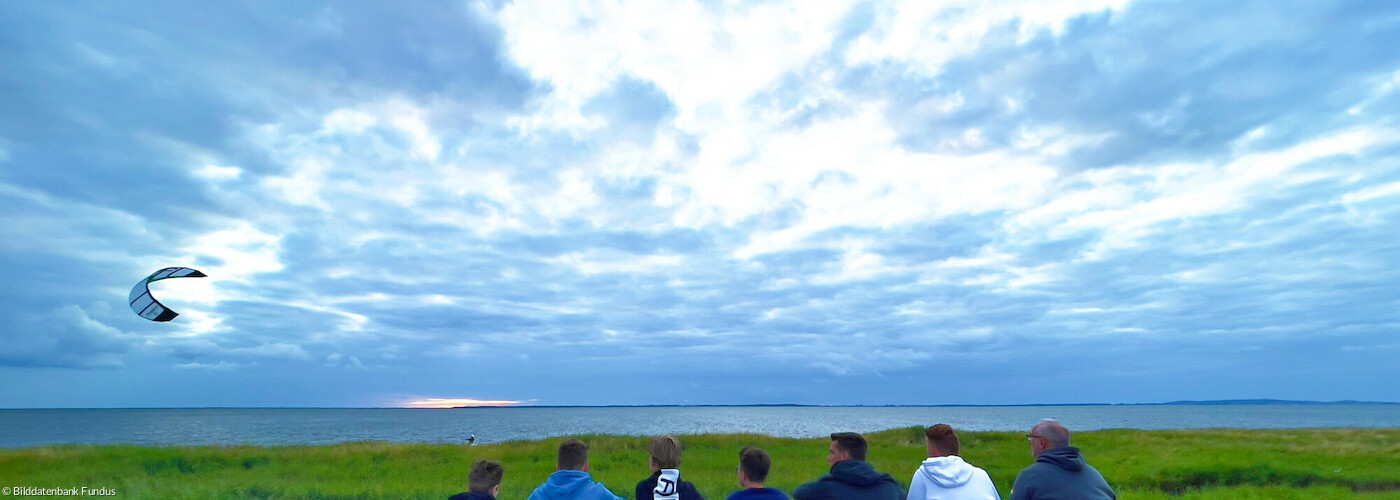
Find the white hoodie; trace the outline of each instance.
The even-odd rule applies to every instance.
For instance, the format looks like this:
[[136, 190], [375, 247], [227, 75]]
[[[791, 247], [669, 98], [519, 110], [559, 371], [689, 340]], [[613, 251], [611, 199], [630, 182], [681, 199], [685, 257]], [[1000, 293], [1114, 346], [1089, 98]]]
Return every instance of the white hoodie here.
[[911, 481], [908, 496], [908, 500], [1000, 500], [998, 492], [987, 474], [983, 469], [970, 465], [959, 456], [945, 456], [926, 459], [915, 473]]

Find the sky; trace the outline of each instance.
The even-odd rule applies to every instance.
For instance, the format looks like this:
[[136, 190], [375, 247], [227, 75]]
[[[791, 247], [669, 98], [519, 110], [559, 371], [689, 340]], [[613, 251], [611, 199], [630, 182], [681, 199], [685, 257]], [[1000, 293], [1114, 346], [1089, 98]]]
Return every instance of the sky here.
[[[141, 407], [391, 407], [477, 401], [534, 405], [779, 404], [869, 405], [1131, 403], [1249, 398], [1400, 401], [1400, 3], [1354, 1], [698, 1], [568, 2], [0, 2], [0, 365], [0, 408]], [[132, 284], [166, 265], [195, 267], [209, 276], [156, 282], [151, 293], [181, 315], [167, 324], [139, 318], [126, 304]]]

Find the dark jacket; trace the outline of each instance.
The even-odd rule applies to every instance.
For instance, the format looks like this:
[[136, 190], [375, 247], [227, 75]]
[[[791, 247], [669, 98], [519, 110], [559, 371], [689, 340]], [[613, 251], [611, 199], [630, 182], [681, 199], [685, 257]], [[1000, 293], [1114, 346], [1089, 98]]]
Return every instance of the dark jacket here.
[[494, 500], [496, 499], [487, 493], [479, 492], [466, 492], [451, 496], [448, 500]]
[[1116, 494], [1098, 471], [1086, 463], [1078, 447], [1061, 447], [1041, 452], [1034, 464], [1020, 472], [1013, 485], [1011, 500], [1064, 500], [1071, 499], [1094, 500], [1116, 500]]
[[802, 484], [793, 490], [793, 500], [905, 500], [905, 490], [888, 474], [879, 473], [868, 462], [856, 460], [847, 460], [831, 466], [830, 473], [822, 476], [815, 481]]
[[729, 495], [725, 500], [789, 500], [789, 497], [782, 491], [776, 488], [767, 487], [760, 489], [745, 489], [737, 491]]
[[[653, 490], [655, 489], [661, 472], [656, 470], [650, 477], [639, 482], [636, 487], [635, 496], [635, 500], [654, 500], [654, 495]], [[692, 483], [682, 480], [677, 489], [680, 500], [704, 500], [704, 498], [698, 491]]]

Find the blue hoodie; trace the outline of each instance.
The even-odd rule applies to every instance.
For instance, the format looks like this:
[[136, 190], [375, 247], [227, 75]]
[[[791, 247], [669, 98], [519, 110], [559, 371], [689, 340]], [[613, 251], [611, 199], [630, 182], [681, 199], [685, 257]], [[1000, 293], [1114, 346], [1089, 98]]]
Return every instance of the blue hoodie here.
[[627, 500], [614, 494], [602, 484], [592, 480], [588, 472], [573, 470], [561, 470], [552, 474], [545, 483], [535, 489], [527, 500]]
[[1054, 500], [1071, 499], [1094, 500], [1116, 500], [1116, 494], [1097, 470], [1087, 464], [1077, 447], [1061, 447], [1041, 452], [1034, 464], [1020, 472], [1013, 486], [1011, 500]]

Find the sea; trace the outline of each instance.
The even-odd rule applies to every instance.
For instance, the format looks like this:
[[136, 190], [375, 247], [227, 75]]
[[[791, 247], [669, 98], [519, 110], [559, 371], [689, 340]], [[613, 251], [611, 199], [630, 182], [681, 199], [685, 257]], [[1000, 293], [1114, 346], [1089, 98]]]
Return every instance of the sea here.
[[785, 437], [822, 437], [838, 431], [864, 432], [946, 423], [962, 431], [1025, 431], [1043, 418], [1055, 418], [1074, 431], [1122, 428], [1152, 430], [1171, 429], [1400, 428], [1400, 404], [1300, 404], [1224, 405], [953, 406], [949, 407], [720, 406], [642, 407], [509, 407], [438, 409], [309, 409], [223, 408], [197, 409], [0, 409], [0, 449], [67, 444], [127, 444], [157, 446], [213, 445], [318, 445], [362, 441], [464, 443], [473, 438], [476, 444], [596, 434], [629, 435], [748, 433]]

